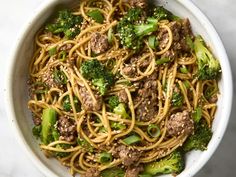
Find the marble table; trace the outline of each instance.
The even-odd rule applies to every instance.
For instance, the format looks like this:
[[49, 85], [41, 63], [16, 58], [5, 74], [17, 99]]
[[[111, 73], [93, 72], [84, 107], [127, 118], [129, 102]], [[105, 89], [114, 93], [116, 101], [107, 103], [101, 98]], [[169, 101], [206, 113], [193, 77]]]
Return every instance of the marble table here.
[[[0, 98], [4, 97], [2, 85], [4, 80], [4, 76], [6, 72], [6, 66], [11, 48], [14, 42], [16, 36], [22, 26], [31, 15], [33, 15], [33, 10], [41, 3], [47, 0], [10, 0], [6, 1], [0, 0], [0, 72], [1, 70], [0, 79], [1, 83]], [[0, 104], [0, 177], [42, 177], [44, 176], [32, 163], [28, 157], [27, 158], [13, 136], [11, 128], [4, 109], [4, 103], [1, 98]], [[235, 47], [236, 35], [236, 6], [234, 0], [193, 0], [196, 4], [209, 18], [215, 26], [222, 39], [228, 53], [234, 76], [236, 73], [236, 51]], [[201, 171], [195, 177], [232, 177], [236, 176], [236, 170], [235, 166], [236, 162], [236, 142], [235, 138], [236, 134], [236, 110], [233, 109], [229, 125], [223, 140], [219, 147], [213, 156]], [[234, 103], [233, 108], [236, 106], [236, 97], [234, 97]]]

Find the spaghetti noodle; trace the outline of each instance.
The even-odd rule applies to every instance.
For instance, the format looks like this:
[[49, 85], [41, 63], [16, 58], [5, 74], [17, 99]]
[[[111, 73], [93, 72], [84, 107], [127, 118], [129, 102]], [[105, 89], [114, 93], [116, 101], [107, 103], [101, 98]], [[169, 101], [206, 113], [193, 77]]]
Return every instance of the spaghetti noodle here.
[[[85, 176], [99, 176], [100, 172], [110, 168], [117, 167], [126, 170], [126, 177], [130, 167], [138, 166], [155, 161], [167, 156], [183, 145], [186, 140], [194, 131], [194, 114], [201, 112], [199, 119], [205, 120], [210, 128], [214, 117], [218, 92], [217, 79], [201, 80], [197, 78], [198, 65], [195, 52], [186, 41], [187, 38], [193, 41], [195, 37], [192, 33], [188, 20], [177, 18], [168, 18], [160, 19], [156, 24], [158, 28], [139, 38], [139, 42], [142, 41], [142, 47], [136, 50], [126, 46], [119, 31], [119, 26], [129, 10], [138, 8], [145, 12], [145, 5], [139, 3], [111, 0], [113, 1], [103, 0], [98, 1], [84, 0], [71, 11], [65, 11], [59, 15], [59, 19], [53, 20], [54, 25], [41, 29], [37, 34], [35, 40], [36, 49], [30, 64], [30, 99], [27, 105], [33, 114], [33, 119], [35, 124], [34, 133], [44, 140], [39, 147], [49, 156], [56, 157], [61, 163], [69, 168], [72, 175], [79, 173]], [[109, 86], [102, 87], [96, 84], [94, 80], [84, 74], [82, 66], [88, 61], [95, 62], [95, 58], [102, 72], [113, 77], [113, 83]], [[68, 28], [63, 31], [62, 26], [58, 25], [60, 19], [65, 24], [69, 19]], [[134, 24], [146, 23], [147, 13], [142, 13], [142, 19]], [[154, 36], [157, 43], [154, 49], [150, 43], [149, 36]], [[53, 110], [55, 114], [55, 121], [50, 120]], [[113, 109], [111, 102], [116, 99], [117, 103]], [[82, 21], [76, 20], [77, 24], [73, 24], [73, 19], [77, 19], [78, 16]], [[57, 31], [51, 31], [58, 26]]]

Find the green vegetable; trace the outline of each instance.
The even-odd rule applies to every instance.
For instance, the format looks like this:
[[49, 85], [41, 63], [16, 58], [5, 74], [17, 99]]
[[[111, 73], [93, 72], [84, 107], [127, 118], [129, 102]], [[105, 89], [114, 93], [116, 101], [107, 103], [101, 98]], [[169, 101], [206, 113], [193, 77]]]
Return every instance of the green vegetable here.
[[219, 61], [216, 59], [215, 59], [213, 55], [206, 46], [202, 37], [200, 36], [196, 36], [194, 42], [194, 50], [197, 58], [198, 70], [198, 77], [200, 80], [204, 80], [217, 79], [219, 76], [221, 72], [221, 69]]
[[112, 161], [112, 154], [107, 152], [102, 152], [99, 156], [99, 162], [102, 163], [108, 163]]
[[178, 107], [182, 106], [183, 104], [183, 94], [182, 96], [181, 92], [176, 92], [174, 91], [172, 96], [172, 100], [171, 101], [173, 106]]
[[121, 43], [123, 47], [132, 49], [136, 51], [137, 51], [142, 48], [144, 41], [143, 43], [143, 38], [148, 35], [155, 31], [157, 31], [158, 27], [157, 22], [159, 22], [155, 19], [150, 17], [146, 19], [146, 23], [141, 23], [137, 24], [137, 22], [142, 21], [143, 17], [142, 9], [138, 8], [133, 8], [128, 11], [128, 12], [122, 19], [118, 24], [117, 29], [121, 42]]
[[64, 61], [66, 60], [66, 55], [67, 55], [66, 51], [61, 51], [58, 55], [59, 60], [63, 62]]
[[93, 85], [96, 86], [101, 94], [102, 95], [104, 95], [107, 91], [114, 83], [114, 75], [103, 66], [97, 59], [92, 59], [94, 60], [87, 60], [81, 64], [80, 71], [84, 78], [89, 80], [92, 81]]
[[53, 140], [56, 140], [54, 141], [59, 140], [60, 134], [56, 128], [54, 126], [52, 129], [52, 136]]
[[135, 134], [133, 135], [132, 135], [124, 139], [123, 140], [124, 143], [128, 145], [130, 145], [141, 141], [141, 140], [140, 136], [139, 136]]
[[152, 137], [155, 138], [159, 137], [161, 132], [160, 133], [160, 129], [157, 125], [153, 124], [150, 124], [147, 129], [148, 134]]
[[180, 72], [184, 74], [185, 74], [189, 73], [188, 69], [184, 66], [180, 68]]
[[104, 17], [102, 13], [97, 9], [95, 10], [90, 11], [87, 15], [97, 22], [98, 23], [103, 23], [104, 19]]
[[118, 106], [120, 102], [119, 103], [119, 99], [118, 96], [113, 96], [109, 97], [108, 103], [112, 111], [113, 109], [114, 111], [114, 108]]
[[201, 107], [198, 107], [194, 110], [193, 115], [193, 119], [195, 123], [199, 123], [200, 119], [201, 121], [202, 115], [202, 111]]
[[108, 83], [103, 79], [105, 78], [100, 78], [98, 79], [94, 79], [92, 80], [92, 84], [98, 88], [98, 91], [102, 94], [100, 95], [105, 95], [105, 92], [106, 94], [108, 87]]
[[162, 58], [161, 58], [157, 60], [156, 59], [156, 64], [159, 65], [170, 62], [172, 60], [170, 58], [164, 57]]
[[150, 162], [152, 163], [145, 164], [144, 169], [144, 173], [147, 173], [151, 175], [168, 174], [178, 174], [182, 172], [185, 166], [185, 163], [183, 155], [181, 151], [179, 150], [175, 150], [175, 151], [171, 153], [171, 154], [164, 158], [155, 162]]
[[53, 73], [53, 77], [54, 81], [58, 83], [59, 84], [65, 85], [67, 82], [67, 78], [64, 72], [60, 70], [56, 69], [55, 69]]
[[109, 168], [101, 172], [101, 177], [124, 177], [125, 175], [125, 173], [122, 168], [116, 167], [112, 167], [114, 168]]
[[190, 36], [188, 36], [190, 35], [186, 36], [186, 42], [188, 46], [189, 46], [192, 51], [194, 50], [194, 44]]
[[137, 177], [154, 177], [152, 175], [148, 174], [139, 174], [139, 176]]
[[206, 99], [210, 99], [213, 95], [217, 93], [218, 89], [216, 87], [212, 86], [208, 86], [205, 90], [204, 88], [204, 96]]
[[42, 124], [41, 122], [42, 127], [41, 134], [41, 139], [42, 143], [46, 145], [50, 143], [53, 140], [52, 133], [55, 128], [54, 127], [55, 123], [56, 125], [57, 118], [57, 114], [55, 110], [51, 108], [47, 108], [43, 110], [42, 119]]
[[152, 11], [152, 16], [158, 20], [158, 21], [163, 20], [175, 20], [177, 17], [178, 19], [178, 17], [174, 15], [169, 11], [162, 6], [159, 6], [155, 7]]
[[207, 146], [212, 137], [212, 132], [210, 128], [208, 126], [205, 120], [203, 120], [201, 121], [195, 125], [195, 129], [194, 134], [189, 137], [186, 141], [183, 146], [183, 150], [186, 152], [193, 150], [199, 150], [203, 151], [207, 149]]
[[126, 106], [122, 103], [121, 103], [116, 107], [114, 109], [114, 113], [121, 116], [121, 117], [125, 119], [130, 117], [127, 113], [125, 107]]
[[93, 152], [94, 151], [93, 147], [88, 143], [90, 142], [88, 142], [84, 139], [78, 137], [77, 142], [78, 146], [79, 145], [87, 151], [89, 152]]
[[185, 80], [183, 83], [186, 88], [186, 89], [190, 88], [190, 84], [188, 80]]
[[147, 20], [148, 23], [143, 23], [138, 25], [134, 25], [134, 31], [137, 36], [140, 37], [147, 35], [150, 33], [155, 32], [153, 31], [157, 31], [158, 27], [157, 22], [159, 22], [155, 19], [149, 18]]
[[35, 125], [32, 129], [32, 131], [33, 135], [37, 138], [40, 138], [41, 130], [42, 130], [42, 126], [40, 125], [36, 126]]
[[148, 41], [148, 43], [149, 47], [155, 50], [158, 44], [158, 42], [156, 36], [152, 35], [153, 36], [149, 36]]
[[46, 26], [46, 30], [51, 32], [54, 34], [60, 34], [70, 39], [73, 38], [80, 33], [80, 29], [79, 27], [81, 24], [83, 20], [82, 16], [78, 15], [74, 15], [68, 10], [61, 10], [63, 11], [59, 11], [58, 15], [54, 22], [49, 24]]
[[113, 33], [113, 29], [111, 27], [108, 31], [108, 40], [109, 44], [112, 44], [114, 35]]
[[[54, 155], [57, 157], [62, 158], [66, 157], [70, 155], [70, 152], [54, 152]], [[57, 143], [56, 148], [63, 149], [67, 149], [71, 148], [71, 145], [69, 144], [58, 144]]]
[[113, 122], [112, 120], [111, 124], [111, 128], [117, 130], [122, 130], [126, 129], [126, 125], [122, 124], [123, 123]]
[[99, 128], [99, 133], [106, 133], [107, 131], [107, 129], [106, 128], [102, 126], [102, 127]]
[[[72, 110], [72, 104], [71, 106], [69, 95], [68, 95], [64, 97], [63, 100], [63, 109], [68, 112]], [[74, 105], [77, 113], [78, 112], [81, 110], [81, 105], [77, 97], [75, 96], [73, 97]]]
[[53, 47], [49, 49], [48, 53], [50, 57], [56, 54], [57, 50], [56, 47]]

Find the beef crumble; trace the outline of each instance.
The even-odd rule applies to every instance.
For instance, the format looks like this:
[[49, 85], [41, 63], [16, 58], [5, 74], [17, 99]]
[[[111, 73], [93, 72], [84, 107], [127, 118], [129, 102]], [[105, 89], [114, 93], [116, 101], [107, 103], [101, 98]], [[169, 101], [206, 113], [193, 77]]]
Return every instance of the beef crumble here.
[[146, 8], [148, 3], [147, 0], [129, 0], [129, 5], [130, 3], [131, 7], [135, 8], [136, 7], [142, 8], [142, 9]]
[[96, 168], [89, 168], [85, 173], [80, 176], [82, 177], [100, 177], [100, 171]]
[[193, 133], [194, 129], [194, 123], [190, 116], [190, 113], [188, 111], [184, 110], [183, 112], [178, 112], [174, 114], [171, 115], [167, 123], [167, 131], [168, 135], [173, 136], [178, 136], [182, 134], [188, 135], [192, 133]]
[[104, 52], [109, 48], [108, 39], [106, 35], [103, 35], [99, 33], [93, 33], [90, 41], [91, 46], [91, 50], [96, 54], [99, 54]]
[[117, 95], [119, 99], [119, 102], [124, 103], [128, 103], [128, 98], [127, 94], [125, 90], [120, 90], [122, 91], [119, 91]]
[[138, 162], [141, 156], [141, 152], [138, 151], [134, 149], [131, 149], [131, 148], [124, 145], [121, 145], [119, 146], [113, 150], [112, 155], [115, 157], [122, 159], [122, 164], [125, 166], [129, 166], [133, 164]]
[[88, 92], [86, 88], [85, 87], [81, 87], [79, 91], [80, 93], [80, 95], [82, 99], [82, 105], [83, 105], [85, 110], [90, 111], [97, 111], [101, 109], [102, 107], [102, 97], [99, 95], [95, 93], [96, 102], [94, 102], [91, 96]]
[[135, 106], [137, 103], [138, 105], [135, 110], [136, 116], [137, 119], [141, 121], [148, 121], [154, 118], [158, 111], [158, 102], [157, 83], [157, 74], [154, 70], [154, 72], [151, 76], [147, 77], [141, 81], [139, 85], [139, 89], [137, 91], [134, 96], [134, 102]]
[[[186, 52], [190, 52], [190, 48], [187, 43], [186, 41], [186, 37], [190, 37], [192, 40], [193, 36], [189, 20], [187, 19], [182, 19], [184, 20], [170, 22], [168, 25], [170, 29], [172, 32], [173, 38], [173, 42], [171, 48], [165, 53], [164, 53], [162, 57], [171, 56], [173, 57], [174, 56], [176, 57], [178, 53], [182, 51]], [[159, 41], [159, 49], [162, 50], [167, 46], [169, 39], [168, 31], [166, 29], [162, 28], [160, 28], [160, 29], [157, 36]], [[170, 50], [172, 54], [170, 56]]]
[[60, 140], [64, 140], [70, 142], [76, 139], [77, 135], [76, 127], [76, 123], [73, 119], [69, 119], [71, 118], [65, 116], [61, 116], [58, 121], [57, 128], [60, 134]]
[[125, 173], [125, 177], [138, 177], [139, 173], [143, 171], [143, 169], [144, 171], [143, 166], [139, 165], [140, 166], [136, 166], [128, 167]]

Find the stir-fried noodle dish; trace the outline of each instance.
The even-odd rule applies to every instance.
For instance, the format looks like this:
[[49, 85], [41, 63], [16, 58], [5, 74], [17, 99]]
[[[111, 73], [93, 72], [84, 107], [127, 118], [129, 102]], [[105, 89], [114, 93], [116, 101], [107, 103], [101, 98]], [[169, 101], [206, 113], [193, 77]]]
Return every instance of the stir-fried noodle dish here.
[[200, 35], [193, 34], [188, 18], [177, 16], [163, 7], [150, 4], [144, 0], [132, 0], [128, 1], [116, 0], [82, 0], [70, 9], [61, 9], [56, 12], [37, 33], [35, 37], [35, 51], [29, 67], [29, 97], [28, 106], [31, 111], [34, 124], [33, 135], [40, 140], [39, 146], [47, 157], [56, 158], [63, 165], [67, 167], [72, 175], [79, 174], [84, 177], [152, 177], [163, 174], [170, 174], [177, 175], [185, 169], [185, 153], [194, 150], [206, 150], [212, 135], [211, 128], [217, 106], [217, 101], [219, 93], [218, 84], [221, 71], [220, 64]]

